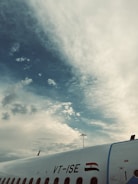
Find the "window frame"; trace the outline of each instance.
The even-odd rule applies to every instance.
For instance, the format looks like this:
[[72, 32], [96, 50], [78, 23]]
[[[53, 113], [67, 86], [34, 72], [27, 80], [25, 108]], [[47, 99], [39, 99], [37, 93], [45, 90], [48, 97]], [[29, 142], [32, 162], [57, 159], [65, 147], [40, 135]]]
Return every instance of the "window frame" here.
[[2, 182], [0, 183], [3, 184], [4, 184], [6, 180], [6, 178], [3, 178]]
[[[98, 184], [98, 178], [96, 177], [92, 177], [90, 181], [90, 184]], [[92, 182], [92, 180], [93, 180], [93, 181]]]
[[[83, 184], [83, 178], [82, 177], [78, 177], [76, 180], [76, 184]], [[79, 182], [79, 180], [80, 180], [80, 181]]]
[[54, 180], [53, 184], [58, 184], [59, 182], [59, 177], [56, 177]]
[[50, 178], [48, 176], [45, 180], [44, 184], [49, 184]]
[[68, 177], [66, 177], [64, 181], [64, 184], [70, 184], [70, 178]]
[[25, 178], [22, 180], [22, 184], [25, 184], [27, 180], [27, 178]]
[[35, 183], [36, 184], [40, 184], [41, 182], [41, 178], [40, 177], [38, 178], [37, 179]]
[[11, 178], [8, 178], [6, 182], [6, 184], [9, 184]]
[[27, 183], [29, 184], [33, 184], [34, 178], [30, 178], [29, 182]]
[[15, 180], [15, 179], [14, 177], [11, 181], [11, 184], [14, 184]]

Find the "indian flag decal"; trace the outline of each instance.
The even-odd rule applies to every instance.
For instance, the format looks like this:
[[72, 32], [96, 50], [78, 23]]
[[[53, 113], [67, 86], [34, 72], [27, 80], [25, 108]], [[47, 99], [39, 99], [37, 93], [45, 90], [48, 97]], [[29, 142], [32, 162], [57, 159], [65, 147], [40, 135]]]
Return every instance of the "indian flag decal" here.
[[88, 171], [95, 171], [93, 170], [98, 171], [99, 171], [98, 164], [93, 162], [89, 163], [86, 163], [85, 169], [83, 170]]

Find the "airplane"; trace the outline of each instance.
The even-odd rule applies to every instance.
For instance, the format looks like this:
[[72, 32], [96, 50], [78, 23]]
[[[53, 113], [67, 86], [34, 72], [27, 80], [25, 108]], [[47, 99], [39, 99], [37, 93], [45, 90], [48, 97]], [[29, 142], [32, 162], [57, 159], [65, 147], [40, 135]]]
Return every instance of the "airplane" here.
[[138, 184], [138, 139], [135, 139], [132, 135], [131, 140], [109, 144], [94, 146], [66, 152], [54, 154], [55, 155], [39, 156], [15, 160], [12, 161], [0, 162], [0, 184]]

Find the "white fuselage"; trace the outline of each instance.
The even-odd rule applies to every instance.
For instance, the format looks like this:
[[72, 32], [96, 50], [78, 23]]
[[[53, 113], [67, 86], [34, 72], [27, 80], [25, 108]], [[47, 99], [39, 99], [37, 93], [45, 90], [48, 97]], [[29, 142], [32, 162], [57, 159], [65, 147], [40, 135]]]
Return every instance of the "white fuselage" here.
[[58, 154], [49, 156], [40, 156], [33, 158], [23, 159], [14, 161], [6, 162], [0, 162], [0, 184], [62, 184], [122, 184], [138, 184], [138, 140], [116, 143], [110, 145], [106, 145], [96, 146], [68, 152]]

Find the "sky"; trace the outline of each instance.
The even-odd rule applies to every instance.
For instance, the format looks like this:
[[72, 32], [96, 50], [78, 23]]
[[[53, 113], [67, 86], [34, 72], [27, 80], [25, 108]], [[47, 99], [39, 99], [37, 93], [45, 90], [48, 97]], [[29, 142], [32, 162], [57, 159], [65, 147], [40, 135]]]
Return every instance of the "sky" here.
[[11, 1], [7, 0], [1, 0], [0, 3], [0, 143], [1, 147], [0, 152], [0, 161], [32, 156], [36, 156], [39, 149], [42, 155], [66, 151], [83, 147], [83, 138], [80, 134], [85, 134], [84, 141], [85, 147], [90, 146], [128, 140], [133, 133], [137, 136], [138, 128], [137, 124], [138, 120], [138, 60], [138, 24], [137, 20], [138, 14], [138, 0], [118, 0], [88, 0], [84, 1], [76, 0], [15, 0]]

